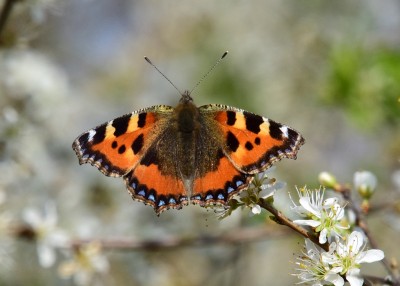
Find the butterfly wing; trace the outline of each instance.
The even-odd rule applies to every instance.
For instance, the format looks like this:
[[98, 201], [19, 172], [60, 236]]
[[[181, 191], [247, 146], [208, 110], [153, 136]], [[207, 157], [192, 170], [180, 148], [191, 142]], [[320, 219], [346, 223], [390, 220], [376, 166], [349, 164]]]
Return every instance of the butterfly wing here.
[[127, 114], [105, 123], [87, 131], [79, 136], [73, 143], [72, 147], [78, 156], [80, 164], [89, 163], [97, 168], [104, 174], [108, 176], [119, 177], [124, 175], [134, 168], [137, 163], [143, 155], [149, 144], [154, 139], [153, 132], [155, 124], [159, 121], [160, 116], [158, 110], [162, 110], [167, 114], [173, 107], [163, 106], [155, 106]]
[[237, 169], [229, 159], [228, 157], [224, 155], [216, 163], [217, 167], [204, 175], [205, 176], [199, 176], [194, 179], [193, 186], [193, 194], [191, 197], [191, 201], [205, 207], [211, 205], [226, 205], [231, 197], [238, 193], [240, 191], [247, 188], [254, 176], [242, 172]]
[[158, 214], [167, 209], [172, 208], [180, 209], [184, 205], [188, 205], [188, 199], [186, 193], [186, 189], [182, 179], [179, 175], [179, 168], [176, 162], [176, 157], [172, 152], [167, 159], [160, 150], [159, 144], [167, 143], [172, 146], [171, 141], [165, 139], [161, 134], [152, 144], [141, 159], [137, 166], [126, 175], [124, 177], [125, 182], [128, 190], [134, 199], [145, 203], [152, 206]]
[[296, 155], [299, 149], [305, 142], [304, 138], [295, 130], [287, 126], [266, 118], [237, 108], [221, 105], [214, 104], [200, 107], [203, 113], [213, 117], [222, 131], [225, 143], [224, 152], [237, 169], [247, 174], [254, 174], [265, 171], [274, 163], [284, 158], [296, 159]]
[[[234, 195], [247, 188], [256, 173], [262, 172], [268, 168], [275, 162], [283, 158], [296, 158], [296, 153], [304, 142], [303, 138], [298, 132], [287, 126], [257, 115], [232, 107], [214, 104], [200, 107], [199, 111], [206, 123], [204, 126], [214, 126], [215, 132], [208, 132], [204, 129], [201, 133], [206, 139], [220, 145], [221, 150], [215, 162], [216, 167], [209, 171], [195, 177], [193, 185], [193, 195], [191, 199], [202, 206], [217, 204], [226, 205], [230, 198]], [[216, 133], [221, 140], [217, 140], [206, 134]], [[204, 143], [199, 143], [201, 150]]]
[[170, 120], [174, 110], [171, 106], [159, 105], [133, 112], [112, 120], [82, 134], [74, 141], [72, 146], [78, 156], [80, 164], [89, 163], [97, 168], [104, 174], [108, 176], [119, 177], [123, 176], [128, 190], [134, 200], [141, 201], [154, 207], [157, 213], [169, 207], [178, 208], [187, 203], [186, 193], [181, 179], [176, 177], [163, 174], [161, 169], [157, 144], [164, 141], [160, 136]]

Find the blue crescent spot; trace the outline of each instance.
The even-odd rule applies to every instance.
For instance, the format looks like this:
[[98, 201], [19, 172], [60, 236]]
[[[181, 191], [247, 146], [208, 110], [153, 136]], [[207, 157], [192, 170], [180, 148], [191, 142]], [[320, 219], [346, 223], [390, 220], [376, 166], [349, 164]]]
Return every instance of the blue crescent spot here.
[[234, 191], [235, 189], [231, 187], [228, 187], [227, 192], [230, 193]]
[[162, 206], [165, 205], [165, 201], [164, 200], [160, 200], [158, 204], [158, 206]]
[[174, 198], [170, 198], [169, 201], [170, 204], [176, 204], [176, 200]]
[[193, 199], [197, 200], [201, 200], [201, 196], [199, 195], [195, 195], [197, 196], [193, 196]]
[[222, 200], [226, 199], [225, 198], [223, 194], [219, 194], [218, 197], [218, 199]]
[[183, 196], [182, 197], [181, 196], [179, 200], [182, 202], [183, 201], [187, 201], [187, 197]]
[[135, 182], [132, 182], [131, 185], [131, 186], [134, 190], [137, 186]]
[[155, 198], [153, 194], [150, 194], [148, 197], [148, 199], [154, 202], [155, 202]]
[[205, 199], [208, 200], [213, 199], [213, 195], [212, 194], [208, 194]]
[[238, 187], [244, 184], [242, 181], [238, 180], [237, 182], [236, 180], [236, 186]]
[[144, 190], [140, 190], [137, 194], [141, 196], [145, 197], [146, 194]]

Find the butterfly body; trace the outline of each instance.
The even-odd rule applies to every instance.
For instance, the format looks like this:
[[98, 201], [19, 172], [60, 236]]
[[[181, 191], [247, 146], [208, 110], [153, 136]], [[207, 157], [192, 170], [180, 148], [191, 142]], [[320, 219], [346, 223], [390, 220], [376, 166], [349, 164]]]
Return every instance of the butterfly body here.
[[185, 91], [176, 108], [163, 105], [146, 108], [120, 117], [103, 124], [82, 134], [73, 142], [73, 147], [79, 159], [80, 164], [89, 163], [95, 166], [105, 175], [124, 178], [128, 190], [134, 199], [153, 206], [157, 214], [168, 208], [180, 208], [190, 202], [203, 206], [216, 205], [226, 205], [235, 194], [248, 187], [255, 174], [263, 171], [282, 158], [296, 158], [297, 151], [304, 142], [303, 137], [296, 131], [287, 126], [243, 110], [223, 105], [211, 104], [198, 107], [194, 104], [189, 92]]

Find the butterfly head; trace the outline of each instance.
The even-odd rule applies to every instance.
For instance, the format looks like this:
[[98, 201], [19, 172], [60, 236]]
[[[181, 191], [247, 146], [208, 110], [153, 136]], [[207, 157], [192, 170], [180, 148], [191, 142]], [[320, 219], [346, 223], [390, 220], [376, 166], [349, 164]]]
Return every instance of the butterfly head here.
[[187, 90], [186, 90], [180, 95], [182, 96], [179, 103], [183, 104], [192, 103], [193, 101], [192, 97], [190, 96], [191, 92]]

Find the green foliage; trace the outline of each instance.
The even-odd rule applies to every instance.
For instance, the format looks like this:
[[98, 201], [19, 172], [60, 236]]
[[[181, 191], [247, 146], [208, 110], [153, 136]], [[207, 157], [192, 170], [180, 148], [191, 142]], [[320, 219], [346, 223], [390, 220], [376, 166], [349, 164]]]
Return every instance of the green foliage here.
[[369, 50], [351, 46], [341, 46], [333, 50], [329, 59], [331, 68], [330, 73], [327, 79], [326, 88], [324, 95], [327, 103], [333, 105], [337, 105], [343, 108], [347, 112], [350, 117], [363, 127], [372, 129], [378, 127], [383, 124], [387, 124], [393, 127], [400, 125], [400, 51], [396, 50], [382, 49]]

